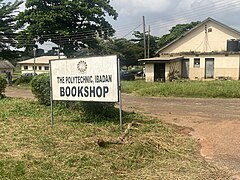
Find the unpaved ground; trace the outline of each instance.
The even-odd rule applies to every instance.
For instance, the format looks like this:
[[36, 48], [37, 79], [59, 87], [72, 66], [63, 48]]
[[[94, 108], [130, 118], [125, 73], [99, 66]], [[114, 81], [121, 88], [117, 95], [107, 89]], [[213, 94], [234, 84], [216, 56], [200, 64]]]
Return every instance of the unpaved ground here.
[[[202, 146], [201, 153], [207, 160], [213, 162], [221, 168], [226, 168], [234, 174], [232, 179], [240, 179], [240, 99], [209, 99], [187, 98], [166, 98], [144, 97], [123, 94], [123, 108], [124, 110], [141, 112], [148, 115], [156, 117], [166, 122], [186, 127], [184, 129], [185, 133], [190, 133], [195, 138], [199, 140]], [[20, 89], [8, 87], [5, 94], [10, 97], [34, 98], [30, 90]]]
[[187, 98], [165, 98], [145, 97], [141, 97], [129, 95], [123, 95], [123, 105], [124, 109], [136, 111], [156, 117], [168, 123], [176, 124], [182, 126], [187, 127], [185, 130], [199, 140], [202, 146], [201, 153], [206, 159], [215, 163], [221, 168], [226, 168], [235, 175], [233, 179], [240, 179], [240, 107], [240, 99], [209, 99]]

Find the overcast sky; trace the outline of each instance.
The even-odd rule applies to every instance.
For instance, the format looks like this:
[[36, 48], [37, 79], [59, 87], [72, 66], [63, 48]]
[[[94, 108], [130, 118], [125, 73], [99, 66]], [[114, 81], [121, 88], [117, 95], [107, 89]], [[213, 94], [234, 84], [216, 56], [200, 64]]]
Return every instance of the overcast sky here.
[[[116, 31], [116, 37], [121, 38], [123, 37], [128, 38], [132, 38], [131, 34], [135, 30], [143, 31], [142, 22], [142, 17], [145, 16], [146, 24], [146, 30], [150, 24], [151, 30], [151, 34], [156, 36], [160, 36], [167, 33], [170, 28], [178, 24], [187, 23], [194, 21], [204, 21], [207, 17], [211, 17], [235, 29], [240, 31], [240, 23], [239, 19], [240, 15], [240, 0], [111, 0], [110, 4], [115, 8], [119, 15], [117, 20], [115, 21], [110, 18], [107, 18], [113, 26]], [[11, 2], [15, 0], [13, 0], [6, 0]], [[23, 5], [20, 9], [24, 9]], [[49, 45], [46, 43], [45, 47]]]
[[138, 25], [142, 24], [142, 16], [145, 16], [146, 22], [146, 29], [150, 24], [152, 34], [158, 36], [168, 33], [168, 30], [173, 26], [177, 24], [188, 23], [194, 21], [204, 21], [207, 17], [211, 17], [225, 24], [238, 30], [240, 30], [240, 23], [239, 19], [240, 15], [240, 0], [175, 0], [112, 0], [111, 4], [117, 11], [119, 15], [117, 21], [111, 21], [113, 26], [116, 30], [116, 37], [125, 37], [129, 38], [130, 36], [126, 34], [132, 34], [131, 30], [138, 28], [135, 30], [143, 31], [142, 28], [144, 27]]

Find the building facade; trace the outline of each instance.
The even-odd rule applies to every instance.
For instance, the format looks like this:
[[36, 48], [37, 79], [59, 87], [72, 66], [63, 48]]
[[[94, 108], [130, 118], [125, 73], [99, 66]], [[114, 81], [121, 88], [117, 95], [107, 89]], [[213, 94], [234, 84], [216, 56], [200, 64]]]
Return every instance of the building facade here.
[[19, 62], [18, 63], [21, 67], [21, 73], [24, 74], [32, 74], [37, 73], [35, 74], [49, 73], [49, 61], [51, 60], [58, 59], [58, 56], [43, 56], [35, 58], [34, 58], [27, 60]]
[[177, 39], [162, 48], [158, 51], [159, 57], [138, 60], [145, 63], [146, 73], [146, 81], [150, 82], [157, 81], [164, 81], [170, 79], [174, 75], [183, 78], [187, 78], [191, 80], [216, 79], [231, 79], [238, 80], [240, 76], [240, 33], [232, 28], [225, 25], [211, 18], [209, 18], [204, 21]]

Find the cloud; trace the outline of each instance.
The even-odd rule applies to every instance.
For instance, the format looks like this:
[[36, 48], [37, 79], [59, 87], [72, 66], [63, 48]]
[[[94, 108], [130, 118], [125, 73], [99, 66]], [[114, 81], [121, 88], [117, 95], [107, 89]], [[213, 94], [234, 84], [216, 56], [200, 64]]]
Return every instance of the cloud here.
[[152, 12], [150, 13], [156, 12], [160, 13], [165, 11], [171, 6], [171, 2], [168, 0], [147, 0], [149, 1], [143, 0], [130, 0], [132, 1], [126, 0], [115, 0], [111, 1], [111, 6], [115, 7], [119, 14], [119, 16], [123, 17], [131, 15], [135, 16], [135, 15], [147, 13]]

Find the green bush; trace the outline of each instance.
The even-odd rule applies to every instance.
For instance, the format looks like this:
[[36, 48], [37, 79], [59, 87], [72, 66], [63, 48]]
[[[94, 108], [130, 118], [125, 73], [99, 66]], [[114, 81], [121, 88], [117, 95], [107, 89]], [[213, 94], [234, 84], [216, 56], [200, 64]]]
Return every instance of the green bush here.
[[5, 78], [4, 80], [4, 78], [0, 76], [0, 99], [1, 99], [5, 96], [3, 94], [5, 91], [5, 89], [7, 85], [7, 82]]
[[33, 76], [22, 76], [20, 77], [13, 81], [15, 82], [12, 82], [16, 85], [22, 84], [26, 84], [30, 83], [33, 78]]
[[34, 76], [34, 77], [31, 82], [31, 86], [32, 92], [38, 100], [39, 103], [45, 105], [50, 105], [50, 78], [49, 74], [39, 74], [41, 75]]

